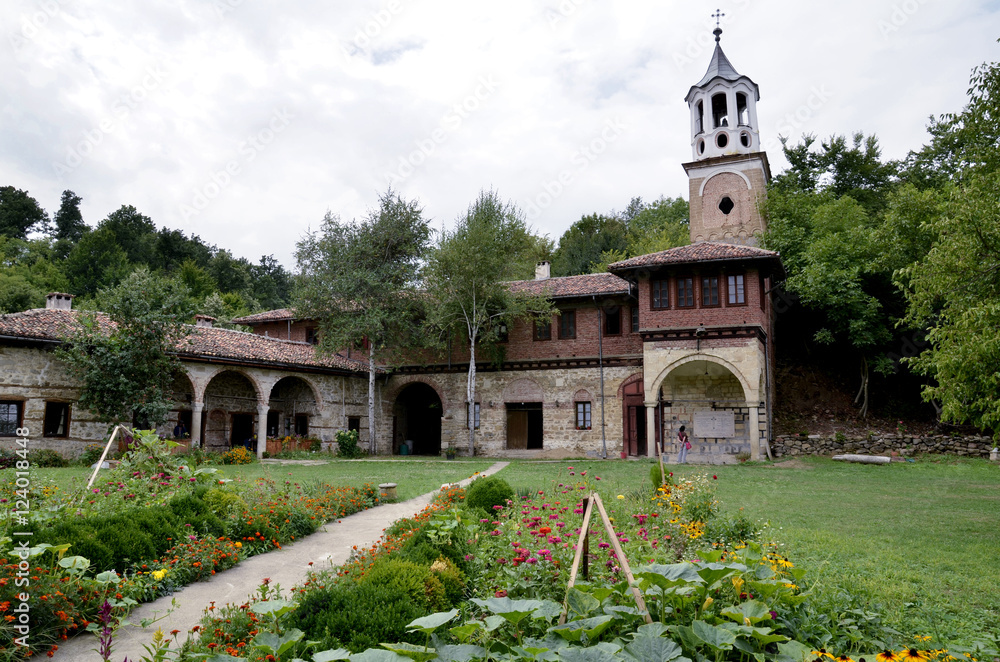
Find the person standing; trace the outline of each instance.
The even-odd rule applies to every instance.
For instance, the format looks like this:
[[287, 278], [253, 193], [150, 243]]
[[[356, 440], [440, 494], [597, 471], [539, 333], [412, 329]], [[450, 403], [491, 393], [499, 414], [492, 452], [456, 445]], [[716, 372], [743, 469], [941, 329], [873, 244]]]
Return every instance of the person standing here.
[[678, 459], [678, 464], [682, 464], [686, 463], [687, 452], [690, 450], [691, 446], [688, 435], [686, 432], [686, 426], [682, 425], [678, 432], [678, 440], [680, 448]]

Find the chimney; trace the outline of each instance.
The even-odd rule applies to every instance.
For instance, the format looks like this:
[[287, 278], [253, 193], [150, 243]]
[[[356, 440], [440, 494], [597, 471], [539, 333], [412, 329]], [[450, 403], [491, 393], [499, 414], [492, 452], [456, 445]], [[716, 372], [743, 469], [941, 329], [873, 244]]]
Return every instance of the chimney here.
[[200, 314], [195, 315], [196, 327], [205, 328], [213, 328], [213, 324], [216, 318], [206, 315]]
[[48, 310], [72, 310], [72, 301], [74, 295], [65, 293], [53, 292], [46, 295], [46, 304], [45, 308]]
[[550, 278], [550, 261], [541, 261], [536, 264], [535, 276], [535, 280], [544, 280]]

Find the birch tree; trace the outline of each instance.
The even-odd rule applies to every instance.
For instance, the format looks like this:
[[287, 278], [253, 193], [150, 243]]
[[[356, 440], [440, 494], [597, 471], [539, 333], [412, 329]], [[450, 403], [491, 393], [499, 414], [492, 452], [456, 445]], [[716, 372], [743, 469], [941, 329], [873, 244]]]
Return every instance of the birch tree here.
[[376, 454], [375, 378], [380, 362], [384, 364], [389, 355], [384, 351], [390, 345], [394, 356], [404, 352], [417, 320], [416, 306], [420, 300], [415, 294], [423, 257], [430, 243], [430, 230], [416, 201], [406, 201], [390, 189], [380, 197], [378, 209], [372, 209], [362, 221], [343, 222], [338, 216], [328, 212], [318, 231], [309, 233], [297, 244], [296, 257], [299, 270], [295, 303], [296, 317], [318, 321], [321, 353], [334, 353], [351, 348], [366, 348], [369, 369], [368, 413], [369, 429], [369, 453]]
[[476, 372], [477, 345], [495, 343], [505, 325], [510, 325], [516, 319], [551, 313], [551, 305], [546, 299], [515, 292], [506, 286], [506, 282], [522, 276], [528, 271], [536, 243], [519, 210], [511, 203], [503, 201], [495, 191], [483, 191], [452, 230], [442, 231], [438, 245], [431, 253], [427, 266], [426, 283], [429, 309], [428, 322], [444, 336], [459, 335], [468, 346], [470, 359], [467, 376], [467, 416], [469, 455], [474, 455]]

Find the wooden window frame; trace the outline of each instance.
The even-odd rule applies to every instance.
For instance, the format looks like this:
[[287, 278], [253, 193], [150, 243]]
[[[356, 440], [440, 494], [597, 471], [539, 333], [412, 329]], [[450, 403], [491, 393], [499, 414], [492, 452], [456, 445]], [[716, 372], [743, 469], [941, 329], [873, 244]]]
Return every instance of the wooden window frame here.
[[[719, 274], [708, 274], [699, 276], [700, 284], [699, 300], [701, 304], [700, 308], [718, 308], [722, 306], [722, 294]], [[712, 292], [711, 282], [714, 278], [715, 284], [714, 290], [716, 299], [714, 303], [705, 298]]]
[[577, 401], [575, 404], [575, 428], [578, 430], [592, 430], [592, 403], [589, 401]]
[[631, 333], [638, 333], [640, 328], [640, 313], [638, 305], [634, 304], [630, 308], [630, 325]]
[[543, 323], [535, 319], [532, 337], [533, 341], [540, 342], [551, 340], [551, 335], [552, 327], [551, 320]]
[[[576, 338], [576, 310], [568, 310], [566, 311], [560, 311], [559, 318], [558, 339], [562, 340]], [[568, 329], [564, 328], [569, 325]]]
[[[309, 418], [308, 414], [295, 414], [293, 420], [293, 430], [296, 435], [301, 436], [308, 436], [309, 430]], [[300, 421], [304, 429], [300, 433]]]
[[[670, 280], [667, 278], [650, 281], [650, 300], [651, 308], [658, 310], [665, 310], [670, 309]], [[665, 302], [662, 300], [666, 298]]]
[[305, 342], [312, 345], [318, 345], [320, 341], [319, 336], [319, 328], [315, 326], [306, 326], [305, 329]]
[[7, 406], [14, 405], [16, 420], [13, 429], [9, 434], [0, 430], [0, 437], [16, 437], [18, 429], [23, 427], [24, 407], [24, 400], [0, 400], [0, 405]]
[[[43, 418], [43, 425], [42, 436], [46, 438], [59, 438], [64, 439], [69, 438], [69, 434], [71, 421], [71, 404], [67, 402], [57, 401], [45, 401], [45, 408]], [[49, 425], [50, 412], [49, 410], [50, 406], [56, 406], [65, 408], [65, 423], [63, 433], [56, 433], [50, 432]]]
[[[743, 307], [747, 306], [747, 290], [746, 285], [747, 281], [745, 273], [734, 273], [725, 275], [726, 297], [725, 299], [727, 307]], [[742, 287], [743, 301], [733, 301], [734, 295], [733, 289], [731, 288], [730, 279], [742, 279]]]
[[[679, 309], [691, 309], [695, 308], [698, 301], [698, 297], [695, 291], [695, 285], [697, 280], [694, 276], [688, 275], [676, 277], [675, 302], [675, 307]], [[681, 292], [681, 285], [683, 281], [690, 281], [690, 296], [691, 304], [685, 303], [686, 297], [682, 299]]]

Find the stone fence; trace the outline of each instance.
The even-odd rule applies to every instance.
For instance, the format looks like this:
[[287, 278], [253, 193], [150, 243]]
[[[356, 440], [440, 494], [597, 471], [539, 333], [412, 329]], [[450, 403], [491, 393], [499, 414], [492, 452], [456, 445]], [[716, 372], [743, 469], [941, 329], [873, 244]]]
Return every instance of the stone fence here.
[[991, 449], [997, 444], [988, 436], [951, 436], [947, 435], [919, 436], [907, 436], [889, 435], [865, 437], [842, 436], [838, 437], [827, 437], [819, 435], [779, 435], [771, 444], [772, 453], [777, 457], [807, 455], [830, 455], [844, 453], [879, 455], [889, 455], [893, 452], [903, 455], [911, 455], [917, 453], [932, 453], [989, 458]]

